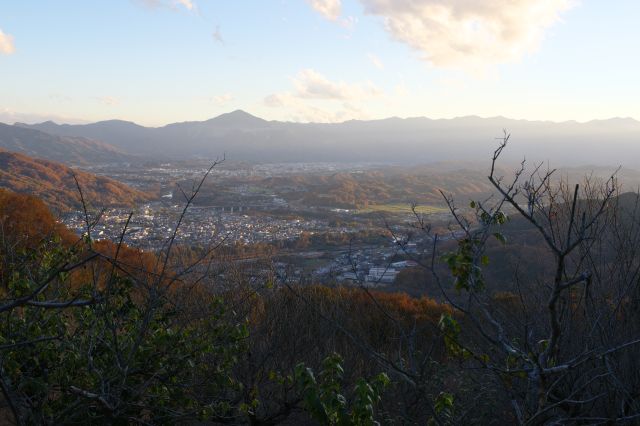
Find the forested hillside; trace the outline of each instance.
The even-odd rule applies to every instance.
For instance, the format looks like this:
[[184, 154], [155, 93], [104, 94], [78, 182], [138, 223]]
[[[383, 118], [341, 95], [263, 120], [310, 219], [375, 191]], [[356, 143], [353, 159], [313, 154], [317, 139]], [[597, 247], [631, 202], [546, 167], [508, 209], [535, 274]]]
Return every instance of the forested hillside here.
[[150, 199], [150, 195], [130, 187], [113, 179], [73, 169], [57, 162], [32, 158], [22, 154], [0, 150], [0, 187], [19, 193], [31, 194], [45, 201], [50, 207], [60, 211], [81, 208], [81, 199], [74, 177], [76, 177], [87, 201], [101, 206], [117, 205], [121, 206], [130, 205]]
[[102, 142], [82, 137], [75, 137], [55, 135], [44, 132], [15, 125], [0, 124], [0, 149], [21, 153], [29, 156], [61, 162], [70, 165], [83, 165], [98, 162], [126, 161], [130, 157], [121, 150]]
[[[637, 304], [639, 296], [640, 198], [634, 193], [619, 194], [615, 179], [573, 185], [552, 179], [552, 173], [516, 171], [512, 181], [496, 177], [495, 159], [488, 180], [498, 196], [469, 202], [467, 209], [456, 208], [452, 198], [445, 199], [454, 221], [443, 234], [420, 220], [412, 228], [431, 237], [431, 252], [406, 256], [417, 263], [400, 278], [422, 288], [422, 296], [376, 291], [365, 286], [316, 285], [311, 277], [290, 278], [269, 259], [271, 252], [249, 260], [233, 258], [236, 251], [178, 246], [171, 236], [159, 252], [143, 252], [118, 242], [79, 240], [63, 228], [37, 197], [0, 192], [2, 299], [0, 306], [0, 356], [5, 416], [27, 423], [71, 424], [88, 420], [96, 424], [126, 423], [285, 424], [364, 425], [379, 424], [580, 424], [583, 419], [632, 425], [640, 412], [637, 398], [640, 380], [634, 365], [640, 351]], [[397, 239], [401, 252], [409, 240]]]
[[[349, 424], [370, 424], [373, 406], [383, 406], [394, 416], [394, 405], [415, 392], [392, 383], [379, 365], [366, 362], [372, 351], [396, 351], [393, 337], [397, 326], [376, 313], [381, 307], [404, 327], [419, 326], [418, 340], [425, 345], [437, 336], [437, 320], [450, 309], [426, 298], [414, 299], [409, 297], [312, 286], [294, 291], [273, 284], [274, 276], [266, 272], [257, 284], [242, 270], [227, 261], [213, 274], [185, 269], [185, 265], [218, 264], [216, 255], [206, 260], [181, 247], [154, 255], [104, 241], [98, 243], [78, 240], [62, 227], [39, 199], [0, 190], [0, 225], [4, 232], [0, 247], [1, 319], [0, 378], [4, 384], [0, 406], [2, 416], [24, 424], [110, 424], [114, 422], [164, 424], [203, 421], [207, 424], [305, 424], [340, 415]], [[339, 333], [325, 321], [330, 318], [353, 335]], [[443, 379], [435, 377], [429, 393], [436, 396]], [[431, 416], [424, 407], [417, 407], [416, 416]], [[353, 345], [355, 337], [367, 344], [359, 349]], [[442, 349], [434, 357], [447, 365]], [[344, 401], [336, 407], [335, 398]]]

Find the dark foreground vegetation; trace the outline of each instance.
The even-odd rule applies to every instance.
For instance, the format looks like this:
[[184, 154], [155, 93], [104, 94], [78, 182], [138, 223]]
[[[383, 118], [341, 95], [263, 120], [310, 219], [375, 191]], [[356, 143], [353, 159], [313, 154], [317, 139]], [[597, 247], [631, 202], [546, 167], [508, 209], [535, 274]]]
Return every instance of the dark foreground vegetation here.
[[[329, 425], [420, 424], [634, 424], [640, 421], [640, 286], [640, 198], [635, 194], [619, 194], [614, 176], [607, 183], [588, 180], [576, 186], [555, 179], [552, 171], [520, 169], [511, 177], [498, 177], [495, 166], [508, 137], [494, 155], [488, 180], [497, 195], [459, 210], [448, 197], [456, 239], [443, 239], [416, 213], [415, 231], [430, 234], [434, 245], [428, 254], [414, 258], [420, 265], [400, 278], [422, 287], [429, 298], [377, 292], [366, 289], [293, 284], [267, 264], [233, 262], [216, 247], [195, 251], [175, 245], [172, 237], [159, 253], [143, 252], [120, 243], [94, 242], [91, 231], [99, 217], [86, 213], [86, 233], [80, 239], [58, 223], [40, 199], [0, 190], [0, 356], [1, 416], [6, 424], [318, 424]], [[199, 191], [198, 185], [186, 199], [187, 209]], [[409, 239], [399, 236], [400, 247]]]

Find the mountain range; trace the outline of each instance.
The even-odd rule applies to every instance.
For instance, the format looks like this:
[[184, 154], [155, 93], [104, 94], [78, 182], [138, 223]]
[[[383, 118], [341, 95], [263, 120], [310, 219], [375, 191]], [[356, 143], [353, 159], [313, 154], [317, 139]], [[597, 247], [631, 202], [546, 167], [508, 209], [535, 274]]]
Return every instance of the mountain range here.
[[[8, 125], [0, 123], [0, 148], [30, 156], [77, 165], [82, 165], [98, 163], [118, 162], [125, 161], [129, 156], [123, 151], [109, 144], [93, 139], [81, 136], [70, 136], [47, 132], [21, 125]], [[46, 127], [49, 123], [41, 123]]]
[[[532, 160], [549, 161], [562, 167], [586, 164], [640, 166], [640, 122], [626, 118], [590, 121], [585, 123], [515, 120], [502, 117], [484, 118], [472, 116], [449, 119], [399, 118], [365, 121], [354, 120], [333, 124], [268, 121], [239, 110], [204, 121], [175, 123], [160, 127], [144, 127], [131, 122], [115, 120], [80, 125], [58, 124], [51, 122], [29, 125], [21, 123], [0, 127], [0, 146], [7, 149], [2, 134], [6, 127], [36, 131], [58, 137], [58, 143], [65, 142], [68, 149], [77, 151], [85, 145], [86, 159], [96, 160], [103, 156], [137, 155], [155, 159], [175, 159], [226, 157], [233, 160], [267, 162], [369, 162], [407, 164], [430, 163], [440, 161], [489, 161], [504, 129], [512, 135], [510, 146], [505, 152], [505, 159], [520, 160], [525, 156]], [[31, 155], [62, 160], [62, 147], [42, 154], [33, 149]]]

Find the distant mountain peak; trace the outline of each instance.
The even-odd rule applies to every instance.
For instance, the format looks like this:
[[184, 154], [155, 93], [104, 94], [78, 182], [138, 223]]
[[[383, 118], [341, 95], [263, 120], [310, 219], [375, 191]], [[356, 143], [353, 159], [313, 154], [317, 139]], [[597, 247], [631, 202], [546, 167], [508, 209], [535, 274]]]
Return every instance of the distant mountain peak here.
[[629, 124], [635, 124], [639, 123], [638, 121], [631, 117], [612, 117], [612, 118], [600, 120], [592, 120], [593, 122], [597, 122], [597, 121], [609, 123], [614, 124], [622, 124], [620, 123]]
[[[505, 161], [526, 156], [534, 162], [559, 158], [563, 166], [597, 162], [601, 164], [616, 164], [624, 160], [624, 165], [638, 167], [640, 155], [640, 122], [625, 117], [585, 123], [571, 122], [531, 121], [498, 117], [485, 118], [476, 116], [434, 119], [423, 117], [394, 118], [329, 124], [288, 122], [265, 120], [242, 110], [235, 110], [204, 121], [174, 123], [161, 127], [144, 127], [120, 120], [78, 125], [33, 125], [24, 127], [40, 130], [46, 134], [12, 135], [17, 130], [0, 127], [0, 146], [30, 155], [73, 163], [79, 162], [70, 156], [77, 152], [76, 158], [99, 159], [114, 158], [113, 154], [98, 146], [88, 147], [85, 138], [113, 145], [126, 153], [151, 158], [169, 158], [216, 157], [226, 152], [233, 160], [267, 162], [388, 162], [414, 164], [423, 162], [476, 160], [490, 155], [493, 151], [496, 137], [505, 129], [514, 136], [514, 145], [506, 153]], [[65, 138], [47, 138], [47, 133]], [[608, 140], [615, 141], [615, 148], [610, 144]]]
[[141, 127], [143, 127], [134, 122], [120, 119], [111, 119], [107, 120], [99, 121], [97, 122], [88, 124], [89, 126], [93, 125], [110, 126], [122, 126]]
[[261, 118], [255, 116], [243, 110], [238, 109], [234, 111], [227, 113], [222, 114], [212, 119], [208, 120], [208, 122], [214, 123], [220, 123], [230, 125], [244, 126], [251, 125], [264, 125], [268, 123], [267, 121]]
[[217, 118], [228, 116], [229, 117], [239, 117], [255, 119], [261, 119], [241, 109], [237, 109], [228, 113], [220, 114]]

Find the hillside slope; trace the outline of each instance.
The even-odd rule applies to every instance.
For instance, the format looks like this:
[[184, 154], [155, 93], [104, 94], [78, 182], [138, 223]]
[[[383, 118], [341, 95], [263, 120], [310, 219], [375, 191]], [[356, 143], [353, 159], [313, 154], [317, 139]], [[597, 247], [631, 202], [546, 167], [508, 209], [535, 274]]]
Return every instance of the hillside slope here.
[[150, 199], [149, 194], [133, 189], [122, 183], [107, 177], [99, 176], [73, 169], [59, 163], [47, 160], [35, 159], [22, 154], [0, 150], [0, 188], [5, 188], [14, 192], [30, 194], [42, 199], [52, 208], [59, 211], [64, 211], [81, 207], [80, 199], [73, 176], [77, 177], [83, 191], [85, 199], [92, 205], [97, 207], [130, 205]]
[[124, 161], [129, 157], [122, 151], [109, 144], [82, 137], [74, 137], [50, 134], [40, 130], [27, 128], [16, 125], [7, 125], [0, 122], [0, 149], [21, 153], [29, 156], [62, 162], [71, 165]]

